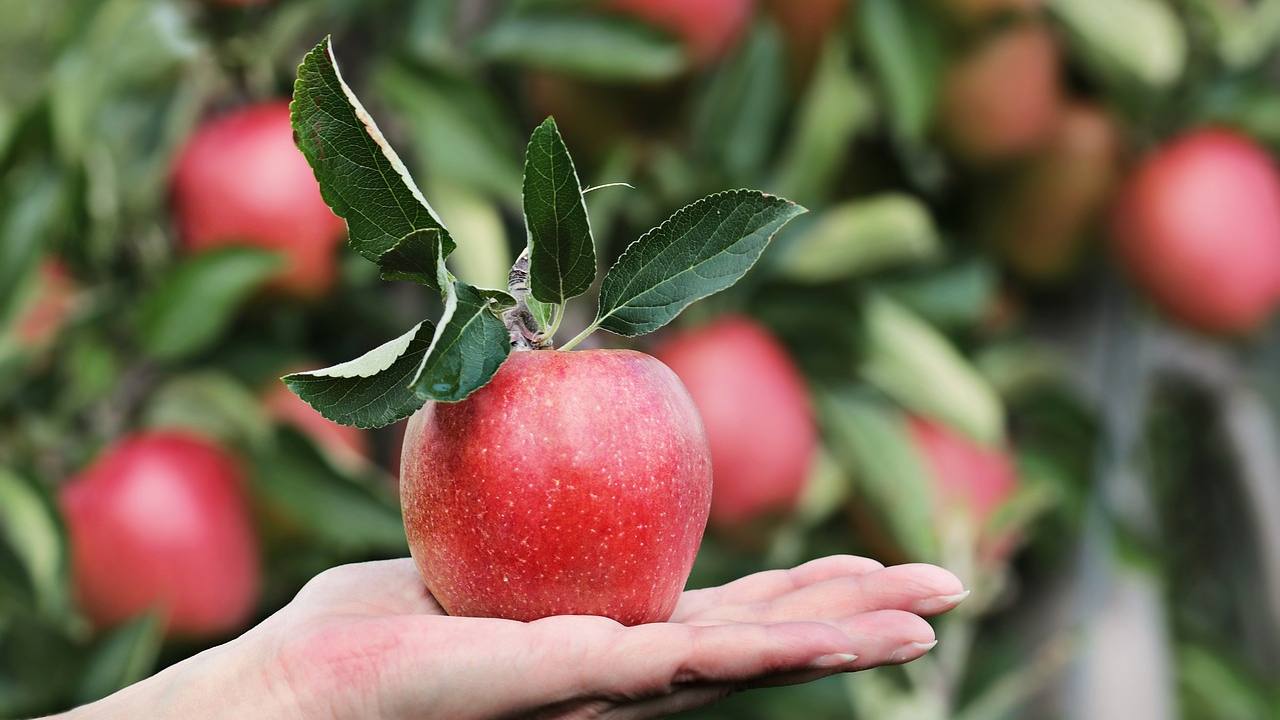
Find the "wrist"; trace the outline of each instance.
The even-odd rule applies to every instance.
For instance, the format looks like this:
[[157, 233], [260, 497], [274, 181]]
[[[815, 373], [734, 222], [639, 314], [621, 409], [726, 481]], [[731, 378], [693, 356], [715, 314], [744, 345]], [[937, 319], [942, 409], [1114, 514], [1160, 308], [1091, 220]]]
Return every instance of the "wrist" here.
[[298, 716], [293, 701], [271, 677], [269, 657], [261, 649], [257, 637], [250, 633], [200, 653], [100, 700], [57, 716], [56, 720], [121, 720], [145, 717], [157, 720], [215, 720], [252, 717], [293, 718]]

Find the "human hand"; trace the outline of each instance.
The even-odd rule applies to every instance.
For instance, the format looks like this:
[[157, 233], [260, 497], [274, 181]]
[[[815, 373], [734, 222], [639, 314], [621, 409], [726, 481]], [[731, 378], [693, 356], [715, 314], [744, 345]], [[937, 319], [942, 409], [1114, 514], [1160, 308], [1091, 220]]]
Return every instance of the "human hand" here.
[[871, 559], [834, 555], [790, 569], [761, 572], [717, 588], [685, 592], [670, 622], [629, 627], [595, 616], [558, 616], [530, 622], [446, 616], [424, 586], [409, 559], [347, 565], [328, 570], [310, 581], [289, 605], [238, 639], [196, 656], [110, 698], [74, 712], [73, 717], [171, 717], [192, 720], [221, 717], [276, 717], [399, 720], [430, 718], [652, 718], [707, 704], [743, 688], [802, 683], [837, 673], [914, 660], [935, 645], [933, 629], [921, 618], [952, 609], [967, 595], [957, 577], [937, 567], [916, 564], [886, 568]]

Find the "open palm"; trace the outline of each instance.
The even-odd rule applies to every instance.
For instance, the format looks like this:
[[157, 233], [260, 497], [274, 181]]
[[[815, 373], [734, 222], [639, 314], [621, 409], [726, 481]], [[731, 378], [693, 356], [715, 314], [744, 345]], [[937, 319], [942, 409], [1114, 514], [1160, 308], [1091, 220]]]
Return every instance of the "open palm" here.
[[409, 559], [347, 565], [329, 570], [313, 579], [291, 604], [245, 636], [267, 652], [267, 671], [278, 694], [286, 694], [301, 717], [345, 719], [500, 718], [651, 718], [710, 703], [742, 688], [806, 682], [835, 673], [910, 661], [927, 652], [935, 644], [933, 629], [921, 617], [948, 611], [967, 595], [955, 575], [929, 564], [885, 567], [870, 559], [835, 555], [790, 569], [761, 572], [717, 588], [685, 592], [670, 622], [628, 627], [598, 616], [558, 616], [527, 623], [496, 619], [447, 616], [423, 586]]

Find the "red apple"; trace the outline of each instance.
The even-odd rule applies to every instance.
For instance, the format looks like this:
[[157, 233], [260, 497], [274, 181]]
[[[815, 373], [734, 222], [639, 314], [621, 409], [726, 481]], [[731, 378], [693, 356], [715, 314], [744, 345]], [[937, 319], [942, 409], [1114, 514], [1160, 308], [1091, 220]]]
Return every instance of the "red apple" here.
[[754, 8], [754, 0], [604, 0], [605, 6], [615, 11], [641, 20], [674, 34], [683, 41], [689, 55], [697, 64], [705, 65], [721, 58], [738, 42], [749, 24]]
[[113, 625], [154, 608], [165, 612], [169, 634], [190, 637], [219, 635], [239, 628], [251, 615], [258, 597], [259, 564], [257, 543], [243, 494], [243, 477], [234, 458], [208, 440], [178, 432], [137, 433], [112, 447], [61, 489], [60, 503], [69, 531], [76, 589], [83, 610], [99, 627]]
[[1006, 187], [991, 196], [989, 231], [993, 241], [1010, 267], [1024, 278], [1045, 282], [1063, 278], [1076, 266], [1096, 221], [1102, 214], [1119, 179], [1121, 140], [1117, 126], [1102, 109], [1089, 104], [1075, 103], [1066, 108], [1045, 146], [1028, 159], [1027, 163], [1009, 178]]
[[934, 482], [935, 497], [939, 514], [962, 512], [972, 519], [979, 536], [980, 555], [990, 559], [1001, 559], [1013, 549], [1014, 537], [1007, 533], [994, 534], [989, 530], [993, 517], [1018, 490], [1017, 473], [1010, 457], [1005, 449], [985, 447], [945, 426], [917, 416], [909, 420], [909, 429], [916, 445], [926, 461], [926, 466]]
[[961, 159], [974, 164], [994, 163], [1023, 155], [1041, 146], [1054, 130], [1060, 108], [1059, 55], [1055, 40], [1048, 28], [1040, 24], [1020, 24], [986, 39], [954, 61], [946, 72], [938, 112], [939, 127], [944, 141]]
[[57, 259], [48, 259], [41, 262], [37, 272], [36, 282], [31, 292], [25, 299], [17, 315], [13, 328], [13, 336], [21, 347], [32, 349], [40, 348], [49, 344], [62, 328], [73, 307], [77, 284], [64, 264]]
[[784, 513], [793, 507], [803, 492], [817, 445], [817, 431], [805, 382], [782, 346], [760, 325], [746, 317], [731, 316], [677, 336], [662, 344], [654, 354], [675, 371], [689, 390], [702, 417], [710, 445], [715, 480], [711, 519], [719, 527], [737, 526], [766, 515]]
[[1269, 154], [1245, 136], [1226, 129], [1201, 129], [1180, 137], [1149, 155], [1128, 179], [1117, 214], [1114, 238], [1120, 255], [1133, 277], [1165, 311], [1184, 323], [1207, 332], [1233, 334], [1248, 332], [1265, 320], [1280, 298], [1280, 177]]
[[297, 296], [312, 297], [325, 293], [332, 285], [336, 274], [335, 251], [344, 234], [345, 224], [326, 206], [307, 161], [294, 144], [287, 100], [247, 107], [208, 121], [191, 137], [179, 155], [172, 181], [172, 194], [176, 219], [186, 250], [196, 252], [229, 245], [249, 245], [281, 252], [287, 264], [277, 281], [280, 288]]
[[705, 434], [692, 401], [674, 373], [651, 356], [624, 350], [557, 351], [514, 351], [489, 384], [459, 403], [429, 403], [411, 418], [406, 434], [401, 474], [401, 498], [408, 543], [426, 585], [449, 614], [529, 620], [557, 614], [603, 615], [627, 625], [668, 620], [685, 584], [705, 527], [711, 494], [711, 464]]
[[278, 422], [291, 425], [306, 436], [333, 459], [347, 467], [360, 466], [366, 462], [370, 455], [368, 438], [362, 430], [330, 421], [278, 381], [271, 384], [262, 399], [268, 414]]

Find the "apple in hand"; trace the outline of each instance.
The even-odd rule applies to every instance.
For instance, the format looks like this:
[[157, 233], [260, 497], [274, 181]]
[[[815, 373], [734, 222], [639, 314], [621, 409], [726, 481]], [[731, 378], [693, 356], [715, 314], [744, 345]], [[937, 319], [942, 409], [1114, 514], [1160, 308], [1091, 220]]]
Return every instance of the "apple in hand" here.
[[605, 0], [604, 6], [616, 12], [630, 16], [672, 33], [682, 40], [690, 57], [699, 65], [705, 65], [724, 57], [740, 39], [748, 25], [754, 10], [754, 0]]
[[949, 428], [931, 420], [913, 416], [908, 421], [909, 431], [916, 446], [922, 455], [933, 484], [936, 510], [941, 520], [951, 513], [962, 513], [971, 520], [978, 534], [979, 556], [992, 560], [1004, 559], [1013, 550], [1015, 537], [1007, 533], [994, 534], [989, 530], [992, 518], [1018, 490], [1018, 477], [1012, 461], [1005, 449], [985, 447]]
[[1053, 131], [1060, 110], [1059, 55], [1052, 33], [1044, 25], [1031, 23], [1012, 27], [984, 40], [951, 63], [945, 75], [938, 113], [939, 130], [946, 145], [962, 159], [976, 165], [995, 163], [1019, 157], [1041, 146]]
[[332, 285], [336, 275], [336, 250], [343, 237], [346, 225], [325, 204], [307, 161], [295, 146], [287, 101], [277, 101], [251, 106], [214, 118], [199, 128], [181, 150], [172, 179], [173, 208], [184, 247], [192, 253], [229, 245], [248, 245], [280, 252], [287, 263], [276, 282], [281, 290], [300, 297], [322, 296]]
[[1132, 276], [1164, 311], [1187, 325], [1210, 333], [1237, 334], [1253, 330], [1267, 318], [1280, 298], [1280, 176], [1270, 155], [1247, 137], [1226, 129], [1199, 129], [1170, 142], [1145, 159], [1126, 182], [1115, 218], [1114, 239], [1120, 256]]
[[259, 593], [259, 562], [257, 542], [243, 494], [244, 478], [233, 457], [207, 440], [186, 433], [159, 431], [134, 434], [105, 451], [94, 463], [63, 486], [58, 499], [69, 531], [76, 590], [82, 609], [98, 627], [110, 626], [156, 608], [165, 615], [169, 635], [188, 637], [218, 636], [239, 628], [251, 615]]
[[627, 625], [668, 620], [673, 611], [701, 541], [711, 497], [711, 461], [703, 428], [692, 400], [674, 373], [653, 357], [626, 350], [514, 351], [489, 383], [459, 403], [428, 402], [410, 421], [405, 438], [401, 474], [401, 500], [409, 546], [427, 586], [449, 615], [500, 617], [526, 621], [557, 614], [602, 615]]
[[688, 389], [702, 417], [710, 446], [715, 483], [710, 521], [720, 527], [738, 526], [764, 516], [785, 513], [794, 507], [804, 489], [817, 446], [817, 431], [805, 382], [780, 343], [754, 320], [740, 316], [730, 316], [671, 338], [656, 349], [655, 355], [675, 371]]

